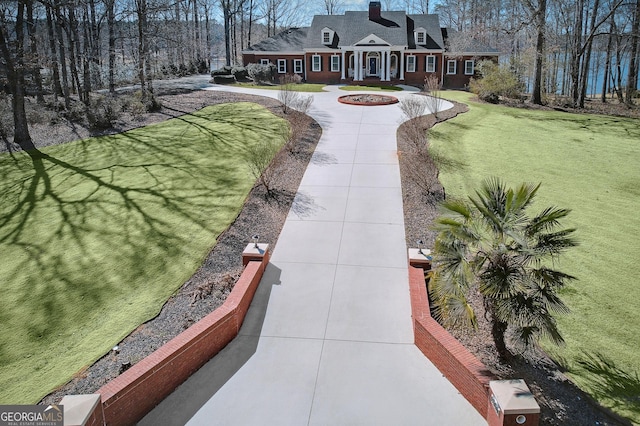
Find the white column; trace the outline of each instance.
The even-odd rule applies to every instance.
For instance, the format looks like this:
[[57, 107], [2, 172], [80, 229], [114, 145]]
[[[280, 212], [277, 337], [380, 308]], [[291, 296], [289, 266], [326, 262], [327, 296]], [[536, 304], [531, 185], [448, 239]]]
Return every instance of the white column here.
[[390, 71], [391, 55], [391, 51], [387, 51], [386, 54], [386, 59], [387, 57], [386, 64], [386, 77], [387, 81], [390, 81], [390, 76], [391, 78]]
[[385, 81], [385, 73], [386, 67], [385, 62], [386, 58], [385, 53], [386, 52], [382, 51], [380, 53], [380, 62], [379, 67], [380, 67], [379, 71], [380, 79], [381, 81]]
[[342, 53], [341, 64], [341, 79], [344, 80], [345, 78], [345, 69], [348, 64], [345, 63], [345, 52], [343, 49]]
[[359, 73], [358, 70], [360, 65], [358, 64], [360, 63], [359, 54], [357, 51], [354, 51], [354, 64], [353, 77], [354, 81], [357, 81], [359, 77]]
[[357, 69], [358, 75], [358, 80], [361, 81], [363, 80], [363, 51], [359, 51], [358, 54], [358, 71]]
[[404, 80], [404, 51], [401, 50], [400, 53], [400, 80]]

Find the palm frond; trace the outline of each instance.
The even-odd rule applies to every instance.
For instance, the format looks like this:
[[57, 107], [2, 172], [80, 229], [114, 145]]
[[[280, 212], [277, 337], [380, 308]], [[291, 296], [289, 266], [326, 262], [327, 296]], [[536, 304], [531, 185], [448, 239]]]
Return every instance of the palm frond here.
[[559, 225], [559, 220], [567, 216], [571, 210], [554, 207], [549, 207], [540, 212], [536, 217], [532, 218], [526, 228], [526, 232], [528, 236], [533, 236], [540, 232], [549, 232]]

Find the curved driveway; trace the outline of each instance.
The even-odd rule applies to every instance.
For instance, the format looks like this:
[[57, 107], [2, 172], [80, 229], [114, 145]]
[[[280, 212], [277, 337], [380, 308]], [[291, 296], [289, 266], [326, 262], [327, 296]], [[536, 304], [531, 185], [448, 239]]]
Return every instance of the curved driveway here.
[[[297, 195], [239, 336], [144, 419], [140, 424], [247, 425], [481, 425], [487, 423], [413, 344], [401, 186], [396, 147], [396, 131], [402, 117], [398, 105], [368, 107], [339, 104], [336, 97], [347, 93], [333, 86], [323, 93], [315, 93], [310, 113], [322, 126], [323, 134], [302, 181]], [[277, 91], [243, 89], [239, 91], [277, 98]], [[415, 96], [408, 92], [395, 92], [396, 97]], [[234, 90], [217, 85], [210, 90]]]

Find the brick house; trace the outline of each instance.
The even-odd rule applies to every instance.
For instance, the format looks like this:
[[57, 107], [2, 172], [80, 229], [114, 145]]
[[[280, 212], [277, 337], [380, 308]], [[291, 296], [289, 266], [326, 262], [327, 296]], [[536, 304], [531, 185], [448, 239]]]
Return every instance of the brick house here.
[[299, 74], [306, 82], [335, 84], [368, 81], [420, 85], [424, 83], [426, 77], [433, 75], [438, 77], [444, 88], [465, 88], [474, 74], [477, 61], [485, 59], [497, 60], [499, 54], [497, 50], [471, 43], [461, 52], [452, 53], [447, 50], [447, 39], [455, 34], [453, 30], [441, 27], [438, 15], [430, 14], [408, 14], [403, 11], [381, 11], [381, 2], [370, 2], [368, 11], [348, 11], [343, 15], [316, 15], [309, 27], [289, 29], [250, 47], [242, 52], [244, 65], [251, 63], [272, 63], [276, 65], [278, 74]]

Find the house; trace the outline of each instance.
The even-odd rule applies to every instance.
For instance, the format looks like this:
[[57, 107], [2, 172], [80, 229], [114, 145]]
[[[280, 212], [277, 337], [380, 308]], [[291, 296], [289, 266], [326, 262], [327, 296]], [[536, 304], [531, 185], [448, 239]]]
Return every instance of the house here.
[[272, 63], [276, 65], [278, 75], [299, 74], [306, 82], [315, 83], [385, 82], [422, 85], [428, 76], [435, 75], [445, 88], [465, 88], [475, 73], [475, 64], [482, 59], [496, 60], [499, 54], [496, 50], [470, 42], [460, 51], [452, 52], [447, 49], [447, 40], [456, 34], [451, 29], [441, 28], [438, 15], [430, 14], [408, 14], [403, 11], [382, 11], [380, 2], [374, 1], [369, 4], [369, 11], [348, 11], [341, 15], [315, 15], [310, 27], [289, 29], [250, 47], [242, 52], [244, 64], [255, 63]]

